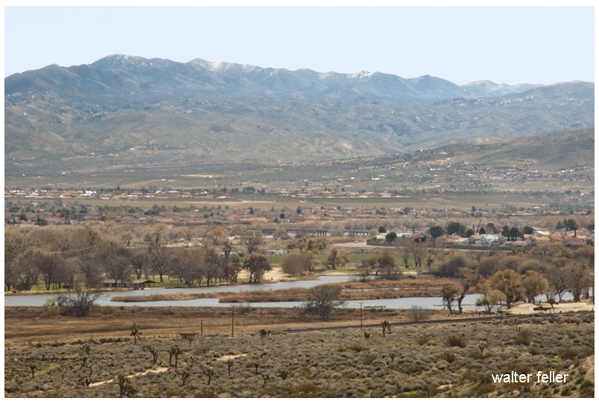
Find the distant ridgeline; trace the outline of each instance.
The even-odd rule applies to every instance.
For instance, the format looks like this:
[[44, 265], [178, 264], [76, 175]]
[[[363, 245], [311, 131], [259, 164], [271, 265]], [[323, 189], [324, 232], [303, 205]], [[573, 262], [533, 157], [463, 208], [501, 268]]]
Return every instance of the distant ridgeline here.
[[320, 73], [305, 69], [293, 71], [227, 63], [213, 63], [198, 59], [183, 64], [165, 60], [113, 55], [88, 65], [65, 67], [53, 65], [37, 70], [12, 75], [5, 79], [5, 166], [7, 174], [18, 174], [22, 169], [37, 172], [76, 170], [81, 172], [117, 168], [174, 168], [204, 164], [265, 164], [316, 161], [409, 152], [460, 143], [480, 143], [594, 127], [594, 83], [574, 82], [545, 86], [525, 84], [512, 86], [485, 81], [459, 86], [445, 80], [428, 76], [411, 79], [380, 73], [359, 72], [354, 74]]

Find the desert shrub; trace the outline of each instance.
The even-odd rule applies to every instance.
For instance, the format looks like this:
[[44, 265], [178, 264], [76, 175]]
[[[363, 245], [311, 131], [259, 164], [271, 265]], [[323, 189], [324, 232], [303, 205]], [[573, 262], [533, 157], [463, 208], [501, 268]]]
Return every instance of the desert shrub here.
[[479, 351], [471, 351], [473, 352], [469, 352], [468, 357], [478, 360], [483, 360], [493, 356], [491, 353], [485, 354]]
[[412, 306], [407, 312], [407, 314], [408, 318], [415, 322], [422, 322], [427, 320], [431, 317], [430, 311], [420, 306]]
[[92, 312], [97, 313], [103, 314], [105, 315], [114, 313], [114, 307], [112, 306], [107, 306], [93, 305], [91, 309]]
[[563, 360], [576, 359], [579, 355], [577, 351], [571, 348], [563, 348], [559, 353], [559, 355]]
[[428, 343], [430, 341], [431, 337], [430, 335], [421, 335], [417, 337], [416, 342], [420, 345], [424, 345]]
[[460, 335], [451, 335], [447, 337], [446, 341], [447, 345], [454, 347], [458, 347], [463, 348], [466, 346], [466, 341], [464, 337]]
[[519, 330], [514, 340], [515, 345], [516, 344], [525, 345], [530, 345], [532, 341], [531, 339], [533, 334], [532, 330], [526, 329], [521, 329], [523, 330]]
[[424, 372], [426, 369], [426, 367], [412, 363], [407, 363], [409, 364], [404, 364], [399, 367], [399, 371], [403, 373], [407, 374], [411, 376], [417, 376]]
[[197, 346], [194, 351], [194, 355], [200, 356], [205, 354], [209, 352], [210, 350], [209, 348], [202, 346]]
[[444, 352], [441, 356], [441, 358], [449, 363], [451, 363], [455, 361], [456, 359], [456, 355], [450, 352]]
[[354, 344], [346, 347], [340, 347], [338, 350], [338, 352], [344, 352], [350, 350], [352, 350], [356, 352], [360, 352], [368, 349], [358, 344]]
[[218, 394], [211, 390], [201, 390], [199, 391], [192, 396], [195, 398], [218, 398]]
[[538, 347], [534, 345], [529, 347], [528, 352], [529, 353], [534, 356], [539, 355], [543, 353], [541, 349]]
[[478, 397], [485, 396], [491, 393], [495, 390], [495, 385], [491, 383], [481, 383], [483, 384], [478, 384], [471, 389], [469, 397]]
[[563, 388], [560, 394], [562, 396], [571, 396], [572, 394], [572, 389], [569, 387]]
[[372, 354], [367, 354], [362, 357], [362, 362], [367, 365], [371, 365], [376, 358], [376, 355]]
[[581, 318], [575, 317], [569, 318], [571, 317], [563, 317], [559, 320], [559, 324], [571, 324], [580, 325], [582, 322]]
[[591, 381], [587, 380], [586, 380], [580, 385], [579, 390], [579, 396], [582, 398], [593, 398], [594, 396], [594, 385]]

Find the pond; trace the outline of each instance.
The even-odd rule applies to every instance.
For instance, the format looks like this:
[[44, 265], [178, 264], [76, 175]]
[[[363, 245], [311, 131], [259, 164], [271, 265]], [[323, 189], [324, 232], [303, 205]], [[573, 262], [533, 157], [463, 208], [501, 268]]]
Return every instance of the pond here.
[[[264, 284], [255, 284], [231, 285], [188, 288], [150, 289], [132, 291], [106, 292], [97, 300], [97, 304], [105, 306], [165, 306], [204, 307], [208, 306], [219, 307], [228, 307], [241, 304], [220, 303], [218, 298], [175, 301], [160, 301], [129, 303], [117, 302], [110, 301], [114, 296], [144, 296], [162, 294], [187, 293], [185, 294], [227, 292], [243, 292], [281, 290], [298, 287], [311, 288], [318, 285], [351, 281], [353, 276], [322, 276], [318, 279]], [[346, 308], [359, 308], [362, 302], [362, 307], [369, 306], [383, 306], [394, 309], [407, 309], [413, 306], [419, 306], [429, 309], [439, 309], [443, 308], [441, 297], [412, 297], [408, 298], [346, 301]], [[51, 298], [55, 298], [59, 295], [51, 294], [41, 294], [39, 295], [17, 295], [5, 296], [5, 306], [41, 306]], [[301, 307], [305, 302], [257, 302], [255, 303], [242, 303], [246, 306], [257, 307]], [[475, 306], [475, 302], [479, 294], [472, 294], [465, 297], [463, 303], [464, 309], [471, 310], [483, 309]], [[564, 300], [572, 299], [571, 293], [564, 293]], [[537, 300], [543, 302], [547, 300], [544, 295]], [[452, 305], [457, 307], [457, 302]]]

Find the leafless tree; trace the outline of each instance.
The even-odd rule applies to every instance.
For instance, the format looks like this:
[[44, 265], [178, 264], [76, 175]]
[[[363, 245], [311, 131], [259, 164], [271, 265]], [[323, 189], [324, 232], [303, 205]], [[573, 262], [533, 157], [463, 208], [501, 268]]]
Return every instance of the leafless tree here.
[[460, 294], [457, 299], [459, 314], [462, 314], [462, 302], [466, 295], [469, 290], [476, 287], [482, 280], [482, 277], [472, 269], [463, 267], [458, 270], [457, 275], [460, 280], [462, 289]]
[[262, 231], [258, 230], [253, 231], [249, 230], [243, 233], [243, 243], [246, 247], [249, 255], [251, 255], [263, 242]]
[[65, 314], [74, 315], [78, 317], [83, 317], [87, 315], [98, 299], [102, 296], [102, 292], [94, 289], [82, 289], [78, 287], [73, 292], [66, 295], [61, 295], [57, 298], [57, 302], [62, 306]]
[[312, 264], [312, 260], [310, 256], [306, 254], [303, 254], [298, 252], [294, 252], [286, 255], [283, 260], [282, 264], [282, 268], [283, 272], [291, 276], [297, 276], [303, 273], [307, 273], [311, 268]]
[[568, 290], [572, 293], [575, 302], [579, 302], [581, 294], [591, 286], [589, 271], [586, 269], [586, 265], [583, 263], [574, 262], [567, 267], [565, 271], [566, 275], [566, 283]]
[[336, 285], [321, 285], [310, 289], [309, 292], [309, 297], [305, 307], [305, 311], [307, 314], [318, 315], [323, 319], [328, 319], [333, 309], [342, 306], [346, 303], [339, 298], [342, 290], [340, 286]]
[[430, 317], [430, 312], [426, 309], [425, 309], [421, 306], [412, 306], [407, 312], [408, 317], [411, 319], [415, 322], [422, 322], [428, 320]]

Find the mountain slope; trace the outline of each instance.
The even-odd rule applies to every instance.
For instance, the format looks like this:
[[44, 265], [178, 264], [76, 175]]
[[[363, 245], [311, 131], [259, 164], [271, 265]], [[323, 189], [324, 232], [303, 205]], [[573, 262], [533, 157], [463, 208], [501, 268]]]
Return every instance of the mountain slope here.
[[5, 79], [7, 102], [17, 102], [27, 100], [33, 95], [47, 99], [58, 98], [105, 104], [120, 105], [134, 101], [180, 97], [245, 97], [307, 100], [328, 99], [351, 99], [363, 97], [368, 99], [398, 103], [422, 102], [429, 103], [458, 97], [473, 98], [482, 98], [522, 92], [541, 85], [524, 84], [513, 86], [488, 82], [480, 82], [459, 86], [446, 80], [429, 76], [407, 79], [398, 76], [376, 72], [372, 73], [363, 71], [352, 74], [320, 73], [307, 69], [292, 71], [285, 69], [262, 68], [254, 66], [220, 62], [213, 63], [200, 59], [195, 59], [187, 63], [179, 63], [164, 59], [148, 59], [123, 55], [111, 55], [88, 65], [65, 67], [53, 65], [37, 70], [12, 75]]
[[[301, 70], [295, 71], [196, 60], [186, 63], [112, 55], [92, 64], [66, 68], [55, 66], [11, 76], [6, 79], [5, 116], [5, 168], [8, 174], [27, 168], [28, 173], [73, 170], [85, 172], [117, 168], [148, 169], [191, 166], [202, 164], [259, 164], [296, 163], [407, 152], [457, 143], [479, 143], [594, 126], [594, 84], [581, 82], [564, 83], [525, 90], [527, 85], [512, 87], [482, 81], [461, 87], [447, 81], [426, 76], [415, 79], [365, 72], [348, 75]], [[401, 104], [401, 100], [425, 100], [429, 103]], [[492, 97], [488, 95], [506, 91], [510, 93]], [[468, 98], [474, 94], [483, 94], [484, 98]]]

